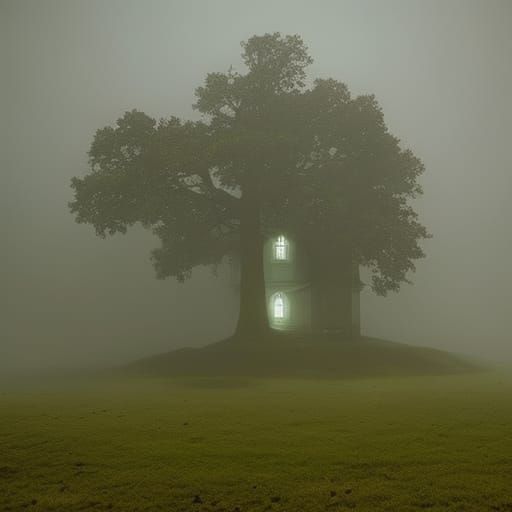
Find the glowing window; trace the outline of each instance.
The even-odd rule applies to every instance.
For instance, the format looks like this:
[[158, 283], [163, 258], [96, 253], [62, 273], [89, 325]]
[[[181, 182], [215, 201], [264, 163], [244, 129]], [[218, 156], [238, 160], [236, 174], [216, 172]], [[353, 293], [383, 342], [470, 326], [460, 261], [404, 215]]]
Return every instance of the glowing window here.
[[277, 319], [284, 319], [285, 315], [285, 308], [284, 299], [281, 293], [277, 293], [274, 298], [273, 303], [273, 310], [274, 318]]
[[276, 260], [287, 260], [288, 258], [288, 242], [285, 237], [281, 235], [277, 239], [274, 245], [274, 256]]

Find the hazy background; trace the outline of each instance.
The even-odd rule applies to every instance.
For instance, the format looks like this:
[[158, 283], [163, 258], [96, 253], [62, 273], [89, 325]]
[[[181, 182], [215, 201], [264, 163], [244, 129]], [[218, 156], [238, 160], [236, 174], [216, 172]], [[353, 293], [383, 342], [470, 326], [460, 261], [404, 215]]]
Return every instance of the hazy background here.
[[268, 31], [302, 35], [315, 61], [310, 70], [310, 77], [332, 77], [346, 82], [354, 94], [375, 93], [383, 107], [389, 128], [424, 161], [427, 171], [423, 179], [425, 197], [415, 204], [435, 238], [424, 244], [428, 257], [419, 263], [413, 286], [405, 286], [400, 294], [381, 299], [366, 291], [362, 295], [362, 321], [364, 334], [484, 356], [497, 360], [512, 361], [510, 325], [512, 314], [511, 230], [512, 156], [512, 1], [296, 1], [41, 0], [0, 1], [1, 95], [1, 247], [0, 372], [31, 368], [109, 364], [186, 345], [200, 345], [231, 333], [237, 315], [237, 298], [227, 284], [226, 272], [216, 280], [208, 269], [199, 269], [187, 284], [155, 280], [148, 253], [158, 242], [141, 230], [103, 240], [96, 238], [92, 226], [76, 225], [66, 206], [71, 197], [70, 177], [87, 173], [87, 152], [95, 130], [113, 122], [128, 109], [138, 108], [153, 116], [198, 117], [191, 107], [195, 89], [209, 72], [241, 66], [240, 41]]

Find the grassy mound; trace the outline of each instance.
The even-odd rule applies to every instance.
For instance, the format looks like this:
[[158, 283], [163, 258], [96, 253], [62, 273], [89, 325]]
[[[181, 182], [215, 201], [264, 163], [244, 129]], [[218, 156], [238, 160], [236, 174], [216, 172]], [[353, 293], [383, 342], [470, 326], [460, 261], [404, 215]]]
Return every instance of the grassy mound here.
[[137, 361], [129, 365], [126, 369], [131, 373], [174, 376], [233, 376], [335, 378], [383, 376], [436, 375], [462, 373], [477, 370], [477, 365], [453, 354], [430, 348], [412, 346], [405, 344], [364, 337], [354, 340], [342, 340], [332, 336], [303, 336], [275, 333], [264, 339], [250, 342], [233, 337], [201, 348], [184, 348]]

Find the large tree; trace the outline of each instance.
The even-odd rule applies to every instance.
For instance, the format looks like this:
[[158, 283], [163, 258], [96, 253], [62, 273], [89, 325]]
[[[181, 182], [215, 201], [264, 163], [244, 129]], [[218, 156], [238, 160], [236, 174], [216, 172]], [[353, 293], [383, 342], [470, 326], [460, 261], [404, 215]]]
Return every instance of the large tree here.
[[185, 280], [197, 265], [219, 264], [226, 255], [235, 254], [241, 259], [240, 310], [236, 333], [244, 337], [261, 337], [268, 329], [263, 268], [263, 238], [283, 228], [306, 240], [312, 246], [329, 243], [341, 274], [353, 262], [367, 266], [373, 271], [373, 287], [378, 294], [397, 289], [422, 253], [417, 242], [428, 235], [407, 201], [422, 192], [416, 180], [424, 166], [410, 151], [401, 150], [398, 140], [388, 133], [380, 108], [372, 95], [351, 98], [346, 86], [334, 80], [318, 80], [307, 89], [305, 69], [312, 61], [300, 37], [274, 34], [253, 37], [243, 44], [242, 56], [247, 69], [244, 75], [235, 71], [208, 74], [204, 84], [196, 90], [196, 109], [203, 114], [202, 122], [183, 121], [174, 117], [158, 121], [137, 110], [126, 113], [115, 126], [97, 130], [89, 152], [91, 172], [84, 177], [71, 180], [76, 198], [69, 205], [78, 222], [92, 224], [100, 236], [122, 232], [137, 222], [154, 232], [162, 242], [151, 254], [158, 277]]

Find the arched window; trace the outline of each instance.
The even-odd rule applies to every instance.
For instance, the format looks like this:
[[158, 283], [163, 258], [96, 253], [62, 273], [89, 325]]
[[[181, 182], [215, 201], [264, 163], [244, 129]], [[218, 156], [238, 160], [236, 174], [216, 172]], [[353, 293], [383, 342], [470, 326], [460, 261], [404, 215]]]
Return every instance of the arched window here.
[[274, 259], [283, 261], [288, 259], [288, 249], [289, 245], [288, 242], [284, 236], [280, 235], [274, 244]]
[[273, 302], [273, 313], [274, 319], [279, 320], [284, 319], [285, 317], [285, 301], [283, 295], [280, 293], [278, 293], [274, 295]]

